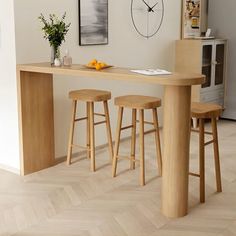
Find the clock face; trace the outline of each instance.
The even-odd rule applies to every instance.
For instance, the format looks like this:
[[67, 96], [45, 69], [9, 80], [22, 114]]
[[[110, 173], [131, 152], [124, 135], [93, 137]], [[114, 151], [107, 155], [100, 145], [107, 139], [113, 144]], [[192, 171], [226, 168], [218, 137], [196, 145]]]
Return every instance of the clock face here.
[[155, 35], [159, 30], [162, 24], [164, 15], [164, 5], [163, 0], [131, 0], [131, 15], [133, 24], [137, 32], [142, 36], [146, 38], [149, 38]]

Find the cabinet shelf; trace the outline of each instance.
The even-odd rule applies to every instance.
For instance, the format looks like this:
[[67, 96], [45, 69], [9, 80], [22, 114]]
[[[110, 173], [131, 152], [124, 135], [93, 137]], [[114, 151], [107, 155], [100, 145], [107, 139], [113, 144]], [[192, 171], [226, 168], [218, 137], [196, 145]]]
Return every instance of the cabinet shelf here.
[[210, 63], [206, 64], [203, 64], [202, 67], [211, 67], [213, 65]]

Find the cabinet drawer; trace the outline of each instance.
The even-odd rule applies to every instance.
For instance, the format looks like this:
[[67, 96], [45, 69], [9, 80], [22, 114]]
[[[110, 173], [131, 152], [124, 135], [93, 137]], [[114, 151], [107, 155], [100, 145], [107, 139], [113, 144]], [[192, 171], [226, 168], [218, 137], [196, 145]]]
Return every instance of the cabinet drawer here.
[[224, 90], [222, 89], [218, 90], [214, 90], [214, 91], [203, 92], [201, 93], [200, 98], [201, 102], [207, 102], [217, 100], [224, 100]]

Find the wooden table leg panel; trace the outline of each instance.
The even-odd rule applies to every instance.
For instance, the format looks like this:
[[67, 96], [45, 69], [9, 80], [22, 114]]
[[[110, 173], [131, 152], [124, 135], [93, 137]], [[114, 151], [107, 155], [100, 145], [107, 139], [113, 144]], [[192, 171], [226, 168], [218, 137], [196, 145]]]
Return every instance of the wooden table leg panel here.
[[53, 78], [52, 74], [28, 72], [21, 71], [18, 75], [19, 86], [18, 87], [19, 91], [20, 117], [20, 131], [22, 143], [21, 152], [21, 174], [24, 175], [28, 174], [53, 166], [55, 163], [54, 131], [53, 97]]
[[165, 86], [164, 101], [164, 125], [163, 134], [164, 138], [163, 147], [164, 147], [163, 154], [162, 200], [162, 211], [164, 215], [170, 218], [175, 218], [185, 216], [188, 211], [188, 184], [189, 162], [190, 131], [190, 120], [191, 86]]

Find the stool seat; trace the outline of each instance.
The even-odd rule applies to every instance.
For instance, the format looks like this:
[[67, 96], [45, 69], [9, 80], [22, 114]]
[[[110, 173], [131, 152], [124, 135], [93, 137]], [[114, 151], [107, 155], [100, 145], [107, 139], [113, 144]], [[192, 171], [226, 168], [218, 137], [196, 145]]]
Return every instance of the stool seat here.
[[107, 91], [91, 89], [83, 89], [81, 90], [77, 90], [69, 92], [69, 98], [74, 100], [78, 100], [88, 102], [93, 102], [106, 101], [111, 99], [111, 92]]
[[217, 118], [221, 115], [222, 111], [222, 107], [220, 105], [207, 103], [192, 103], [191, 108], [191, 117], [194, 118], [198, 118], [198, 119], [202, 118], [206, 119], [211, 118]]
[[128, 95], [126, 96], [122, 96], [115, 98], [115, 105], [122, 107], [124, 107], [136, 109], [151, 109], [156, 108], [161, 106], [161, 99], [155, 97], [136, 95]]

